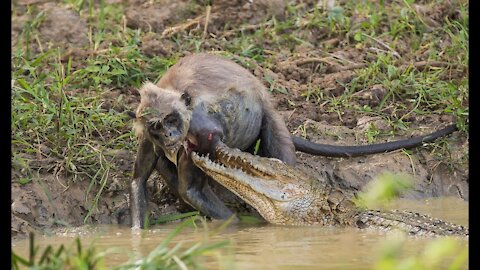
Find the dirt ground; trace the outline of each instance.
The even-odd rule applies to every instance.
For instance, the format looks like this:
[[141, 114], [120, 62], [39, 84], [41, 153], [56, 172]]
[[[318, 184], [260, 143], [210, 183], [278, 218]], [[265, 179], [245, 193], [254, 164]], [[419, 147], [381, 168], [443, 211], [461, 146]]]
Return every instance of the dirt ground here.
[[[389, 126], [382, 118], [361, 116], [353, 110], [347, 110], [341, 113], [329, 112], [319, 104], [305, 99], [306, 82], [313, 82], [327, 90], [330, 95], [338, 96], [345, 90], [342, 84], [351, 80], [356, 75], [354, 70], [344, 70], [333, 64], [317, 70], [315, 62], [298, 62], [318, 56], [319, 52], [305, 48], [298, 48], [293, 58], [289, 52], [280, 53], [271, 70], [254, 65], [249, 68], [259, 79], [268, 76], [287, 89], [286, 93], [274, 92], [273, 98], [276, 108], [283, 116], [291, 132], [315, 142], [344, 145], [367, 144], [363, 134], [368, 123], [374, 122], [377, 128], [388, 130]], [[414, 188], [404, 193], [401, 197], [412, 198], [454, 196], [468, 200], [469, 193], [468, 180], [468, 165], [451, 167], [437, 159], [432, 145], [413, 150], [409, 156], [403, 151], [353, 158], [336, 158], [316, 157], [298, 152], [298, 168], [345, 189], [360, 190], [380, 173], [384, 171], [407, 173], [414, 176]], [[92, 191], [85, 195], [90, 181], [70, 181], [68, 186], [66, 177], [41, 168], [34, 180], [21, 186], [16, 180], [21, 173], [12, 169], [12, 180], [11, 229], [13, 238], [23, 237], [30, 229], [48, 233], [59, 227], [82, 225], [100, 185], [93, 186]], [[180, 26], [184, 29], [199, 27], [197, 22], [189, 25], [183, 22], [194, 22], [204, 14], [189, 7], [190, 1], [123, 1], [128, 7], [125, 11], [126, 27], [149, 32], [142, 39], [142, 52], [146, 55], [171, 55], [175, 45], [167, 36], [169, 27]], [[18, 0], [13, 3], [20, 10], [30, 3], [45, 11], [46, 17], [40, 27], [40, 38], [52, 46], [64, 46], [67, 52], [76, 59], [83, 59], [88, 53], [84, 48], [88, 41], [88, 23], [74, 11], [65, 6], [57, 6], [54, 2], [37, 0]], [[136, 153], [124, 150], [113, 150], [107, 155], [114, 165], [97, 206], [86, 221], [88, 223], [129, 224], [128, 198], [128, 185]], [[259, 24], [265, 14], [276, 14], [281, 19], [285, 6], [283, 1], [263, 1], [214, 1], [208, 31], [211, 35], [227, 37], [231, 33], [223, 27], [228, 24], [232, 30], [241, 23]], [[156, 217], [166, 214], [192, 210], [171, 194], [156, 173], [149, 181], [150, 206]], [[427, 133], [443, 127], [442, 123], [452, 122], [453, 118], [443, 115], [431, 115], [423, 116], [413, 115], [409, 121], [413, 123], [410, 130], [397, 136], [376, 138], [378, 143]], [[106, 106], [114, 107], [119, 94], [127, 97], [125, 105], [117, 110], [134, 110], [140, 99], [135, 89], [129, 89], [114, 89], [104, 97]], [[452, 159], [460, 159], [468, 148], [468, 137], [456, 131], [448, 139]], [[376, 106], [387, 90], [378, 85], [365, 90], [354, 102]], [[362, 63], [370, 60], [364, 50], [352, 47], [340, 47], [335, 54], [356, 63]], [[326, 39], [324, 33], [311, 33], [311, 42], [321, 42], [329, 46], [336, 46], [343, 41], [336, 38]], [[12, 47], [27, 18], [20, 16], [13, 18], [12, 37]], [[240, 211], [251, 211], [244, 203], [225, 195], [232, 201], [228, 204]], [[449, 12], [448, 8], [440, 4], [436, 12]], [[111, 5], [122, 1], [109, 0], [105, 1]], [[271, 45], [265, 44], [266, 50]]]

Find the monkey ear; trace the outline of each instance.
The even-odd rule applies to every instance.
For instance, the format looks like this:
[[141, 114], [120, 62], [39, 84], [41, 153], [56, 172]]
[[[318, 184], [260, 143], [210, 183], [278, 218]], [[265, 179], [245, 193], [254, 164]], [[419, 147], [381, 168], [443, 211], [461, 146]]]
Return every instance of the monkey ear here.
[[181, 96], [181, 100], [182, 98], [185, 102], [185, 104], [187, 107], [191, 105], [191, 97], [189, 93], [188, 92], [184, 92]]
[[149, 107], [152, 102], [157, 99], [158, 95], [158, 94], [161, 90], [157, 86], [150, 82], [145, 82], [142, 87], [138, 90], [140, 94], [140, 103], [136, 111], [136, 117], [140, 117], [142, 116], [142, 112], [144, 108]]
[[158, 96], [159, 91], [161, 91], [161, 89], [152, 83], [150, 82], [145, 82], [142, 87], [139, 91], [141, 98], [154, 99]]

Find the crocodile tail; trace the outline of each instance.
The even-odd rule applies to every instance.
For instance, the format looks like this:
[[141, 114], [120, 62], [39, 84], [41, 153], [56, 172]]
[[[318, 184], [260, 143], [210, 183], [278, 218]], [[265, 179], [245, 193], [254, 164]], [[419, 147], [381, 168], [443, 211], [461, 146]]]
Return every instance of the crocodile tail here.
[[374, 227], [387, 230], [398, 229], [405, 231], [410, 235], [417, 235], [419, 236], [424, 235], [428, 236], [445, 235], [468, 236], [469, 234], [468, 229], [463, 226], [450, 223], [421, 214], [415, 212], [394, 210], [390, 211], [370, 210], [358, 212], [355, 221], [355, 225], [360, 228]]

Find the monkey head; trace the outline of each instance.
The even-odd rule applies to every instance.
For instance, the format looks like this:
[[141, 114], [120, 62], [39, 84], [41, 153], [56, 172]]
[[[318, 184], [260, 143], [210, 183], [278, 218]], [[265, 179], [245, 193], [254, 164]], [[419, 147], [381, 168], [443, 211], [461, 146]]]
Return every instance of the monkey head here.
[[157, 147], [162, 149], [169, 160], [176, 164], [178, 152], [186, 139], [189, 128], [190, 121], [192, 113], [189, 107], [192, 98], [187, 94], [183, 94], [167, 89], [162, 89], [147, 81], [139, 91], [141, 98], [140, 103], [136, 111], [136, 120], [134, 126], [136, 135], [141, 138], [145, 137], [149, 140]]

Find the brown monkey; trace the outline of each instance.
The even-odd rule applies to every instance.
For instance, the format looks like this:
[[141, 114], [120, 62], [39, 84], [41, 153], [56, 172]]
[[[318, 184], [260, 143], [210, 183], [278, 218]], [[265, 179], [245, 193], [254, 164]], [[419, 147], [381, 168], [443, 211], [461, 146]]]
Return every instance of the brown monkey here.
[[[194, 166], [189, 156], [189, 150], [204, 147], [208, 149], [209, 145], [204, 143], [200, 136], [210, 136], [212, 142], [219, 139], [231, 147], [235, 147], [243, 150], [252, 148], [258, 138], [261, 139], [262, 155], [276, 157], [292, 165], [295, 161], [295, 150], [288, 131], [285, 124], [272, 107], [262, 83], [246, 70], [233, 62], [223, 58], [206, 54], [196, 54], [181, 59], [176, 65], [172, 66], [156, 85], [149, 83], [145, 84], [140, 91], [141, 101], [136, 112], [137, 119], [135, 128], [140, 140], [130, 194], [132, 222], [132, 227], [141, 227], [145, 216], [146, 200], [145, 183], [155, 166], [170, 187], [185, 201], [203, 213], [214, 218], [225, 219], [233, 214], [213, 193], [207, 183], [208, 177], [199, 169]], [[204, 121], [198, 130], [188, 133], [192, 115], [203, 116]], [[188, 151], [179, 151], [180, 147]]]
[[445, 135], [455, 130], [455, 126], [451, 126], [430, 135], [388, 143], [362, 146], [336, 146], [316, 144], [300, 138], [290, 135], [283, 120], [273, 108], [269, 99], [269, 94], [261, 82], [248, 71], [236, 63], [218, 56], [206, 54], [194, 54], [183, 58], [176, 64], [172, 66], [156, 85], [147, 82], [140, 90], [141, 100], [136, 112], [135, 129], [140, 141], [134, 171], [130, 194], [132, 227], [142, 227], [146, 209], [146, 181], [155, 167], [172, 189], [185, 201], [203, 213], [213, 218], [224, 219], [234, 214], [217, 198], [208, 185], [208, 177], [194, 165], [189, 156], [192, 150], [202, 153], [213, 152], [215, 143], [220, 140], [230, 147], [248, 151], [252, 151], [257, 140], [261, 139], [259, 155], [277, 158], [292, 166], [296, 161], [295, 149], [312, 154], [330, 156], [356, 156], [389, 151], [401, 148], [411, 148]]

